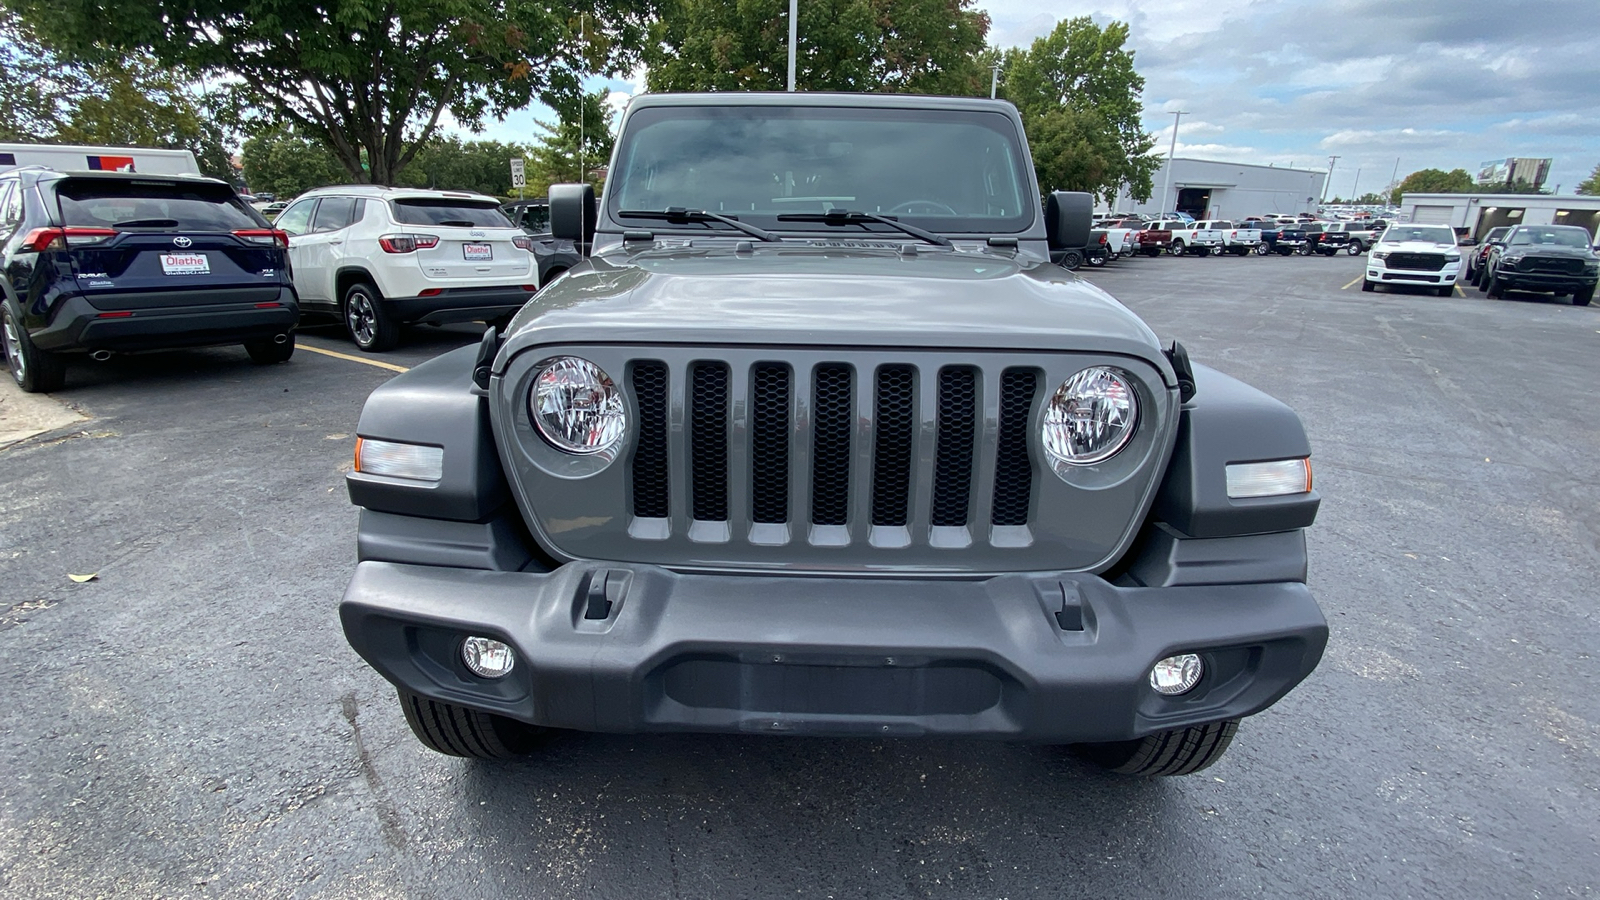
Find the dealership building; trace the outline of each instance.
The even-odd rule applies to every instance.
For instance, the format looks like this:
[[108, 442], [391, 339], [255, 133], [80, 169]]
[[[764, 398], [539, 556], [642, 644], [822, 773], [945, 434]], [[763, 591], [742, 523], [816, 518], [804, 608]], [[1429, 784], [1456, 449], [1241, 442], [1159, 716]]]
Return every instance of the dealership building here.
[[1456, 193], [1448, 194], [1408, 194], [1403, 195], [1400, 216], [1402, 221], [1448, 225], [1465, 230], [1469, 236], [1480, 239], [1492, 228], [1519, 224], [1540, 225], [1572, 225], [1586, 228], [1593, 239], [1600, 228], [1600, 196], [1561, 196], [1549, 194]]
[[1154, 174], [1152, 198], [1142, 203], [1132, 200], [1125, 188], [1109, 209], [1114, 213], [1133, 212], [1156, 215], [1175, 210], [1187, 213], [1198, 219], [1232, 219], [1250, 216], [1315, 212], [1327, 178], [1326, 171], [1175, 157], [1171, 162], [1171, 181], [1168, 189], [1167, 162]]

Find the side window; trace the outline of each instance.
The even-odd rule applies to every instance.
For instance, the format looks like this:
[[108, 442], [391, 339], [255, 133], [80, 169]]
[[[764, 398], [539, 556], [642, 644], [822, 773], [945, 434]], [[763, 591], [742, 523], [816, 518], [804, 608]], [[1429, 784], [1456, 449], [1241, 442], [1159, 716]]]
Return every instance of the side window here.
[[301, 235], [307, 233], [310, 229], [310, 220], [314, 209], [317, 203], [317, 199], [309, 199], [293, 203], [281, 213], [274, 224], [276, 228], [292, 235]]
[[19, 181], [9, 180], [0, 185], [0, 231], [10, 232], [20, 225], [23, 216], [22, 203], [22, 192]]
[[311, 228], [312, 232], [321, 232], [337, 230], [347, 227], [353, 222], [357, 199], [346, 197], [327, 197], [322, 200], [316, 211]]

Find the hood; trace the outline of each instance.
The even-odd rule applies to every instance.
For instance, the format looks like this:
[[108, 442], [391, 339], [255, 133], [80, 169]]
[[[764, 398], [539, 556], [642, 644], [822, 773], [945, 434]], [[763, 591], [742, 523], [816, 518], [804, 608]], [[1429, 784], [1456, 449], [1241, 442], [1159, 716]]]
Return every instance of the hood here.
[[1156, 366], [1171, 383], [1171, 369], [1153, 332], [1132, 312], [1103, 291], [1058, 266], [1028, 255], [918, 247], [915, 253], [902, 252], [899, 242], [830, 241], [807, 244], [654, 247], [643, 251], [597, 256], [535, 296], [514, 319], [494, 369], [501, 372], [511, 356], [531, 346], [596, 342], [617, 343], [893, 347], [1095, 351], [1138, 357]]
[[1551, 244], [1518, 244], [1505, 246], [1503, 252], [1507, 256], [1523, 256], [1532, 254], [1541, 256], [1565, 258], [1579, 258], [1587, 260], [1592, 260], [1596, 258], [1595, 252], [1587, 248], [1573, 247]]

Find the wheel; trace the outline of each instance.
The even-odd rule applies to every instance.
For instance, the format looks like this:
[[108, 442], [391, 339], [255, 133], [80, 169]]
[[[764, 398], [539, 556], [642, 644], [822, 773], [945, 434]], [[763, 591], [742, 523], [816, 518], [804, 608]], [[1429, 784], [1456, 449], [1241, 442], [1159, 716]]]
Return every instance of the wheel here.
[[1486, 267], [1478, 273], [1478, 278], [1476, 285], [1480, 292], [1487, 292], [1489, 283], [1489, 273]]
[[1211, 248], [1207, 247], [1198, 247], [1194, 249], [1195, 256], [1202, 258], [1208, 257], [1211, 253]]
[[1347, 247], [1347, 251], [1348, 255], [1355, 256], [1360, 255], [1365, 252], [1365, 248], [1359, 241], [1352, 241]]
[[445, 755], [479, 759], [507, 759], [525, 755], [536, 750], [545, 733], [543, 729], [501, 716], [463, 707], [431, 700], [400, 689], [398, 693], [406, 721], [419, 741], [430, 749]]
[[1505, 287], [1496, 274], [1491, 272], [1488, 276], [1488, 281], [1486, 292], [1489, 297], [1495, 299], [1500, 299], [1504, 297]]
[[1081, 757], [1119, 774], [1146, 776], [1174, 776], [1190, 774], [1205, 769], [1222, 756], [1235, 736], [1239, 720], [1235, 719], [1157, 733], [1138, 740], [1113, 743], [1077, 745], [1074, 749]]
[[1294, 254], [1295, 250], [1292, 246], [1283, 246], [1276, 249], [1279, 254], [1287, 257]]
[[1174, 256], [1182, 257], [1185, 253], [1185, 247], [1184, 242], [1180, 240], [1177, 240], [1172, 242], [1169, 248], [1169, 253]]
[[1142, 252], [1148, 257], [1153, 258], [1157, 257], [1161, 252], [1159, 246], [1145, 247]]
[[294, 333], [289, 333], [285, 341], [278, 343], [271, 339], [247, 342], [244, 346], [252, 361], [259, 365], [264, 365], [285, 362], [291, 358], [295, 349], [295, 337]]
[[33, 343], [24, 326], [22, 314], [14, 301], [6, 300], [0, 307], [0, 337], [8, 370], [18, 386], [26, 393], [46, 393], [60, 390], [65, 384], [65, 361], [59, 355], [38, 349]]
[[1093, 268], [1097, 268], [1105, 266], [1108, 261], [1106, 255], [1095, 255], [1087, 257], [1087, 264]]
[[1300, 246], [1300, 255], [1304, 256], [1308, 256], [1312, 255], [1313, 251], [1312, 245], [1308, 242]]
[[1442, 297], [1450, 297], [1453, 293], [1454, 285], [1439, 285], [1436, 290], [1437, 296]]
[[1363, 279], [1361, 290], [1364, 292], [1375, 292], [1376, 287], [1376, 283], [1370, 280]]
[[1239, 245], [1230, 249], [1234, 254], [1234, 255], [1243, 257], [1249, 255], [1252, 251], [1252, 247], [1245, 245]]
[[344, 316], [348, 332], [356, 345], [365, 352], [381, 352], [391, 349], [398, 343], [399, 327], [384, 307], [375, 287], [368, 283], [359, 282], [347, 288], [343, 301]]
[[1467, 274], [1467, 281], [1472, 286], [1477, 286], [1479, 283], [1481, 273], [1477, 270], [1470, 270]]
[[1595, 284], [1589, 286], [1573, 293], [1572, 298], [1573, 305], [1578, 306], [1589, 306], [1593, 299], [1596, 288]]
[[1272, 252], [1272, 248], [1270, 244], [1265, 241], [1261, 241], [1254, 247], [1257, 256], [1265, 256]]
[[1081, 251], [1073, 249], [1065, 251], [1062, 260], [1061, 265], [1066, 268], [1071, 270], [1075, 270], [1081, 267], [1084, 261], [1084, 255]]

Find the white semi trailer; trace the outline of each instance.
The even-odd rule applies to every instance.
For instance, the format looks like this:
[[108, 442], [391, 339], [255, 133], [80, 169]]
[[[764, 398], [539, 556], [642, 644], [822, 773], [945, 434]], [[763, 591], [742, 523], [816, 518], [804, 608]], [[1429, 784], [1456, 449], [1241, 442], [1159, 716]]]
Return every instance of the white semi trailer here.
[[199, 175], [200, 171], [193, 153], [187, 150], [154, 149], [119, 147], [0, 143], [0, 171], [22, 166], [43, 166], [62, 171], [128, 171], [156, 175]]

